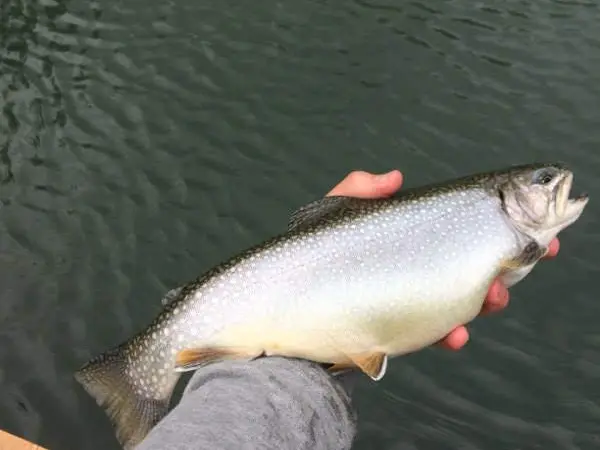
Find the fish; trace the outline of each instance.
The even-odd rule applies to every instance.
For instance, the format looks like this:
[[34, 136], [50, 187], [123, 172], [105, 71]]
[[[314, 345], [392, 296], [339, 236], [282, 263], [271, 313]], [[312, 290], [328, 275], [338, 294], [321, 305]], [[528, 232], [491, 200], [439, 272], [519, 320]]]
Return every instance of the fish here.
[[332, 375], [347, 370], [358, 370], [376, 382], [387, 373], [388, 359], [414, 352], [436, 343], [456, 327], [470, 322], [479, 314], [491, 282], [499, 277], [508, 288], [523, 280], [546, 253], [552, 238], [578, 220], [589, 200], [588, 194], [571, 197], [574, 174], [564, 163], [546, 162], [511, 166], [400, 191], [395, 196], [373, 199], [333, 196], [312, 201], [292, 213], [286, 230], [229, 258], [188, 283], [169, 292], [163, 299], [163, 309], [147, 327], [121, 344], [93, 358], [75, 372], [75, 379], [107, 414], [124, 449], [134, 448], [167, 413], [172, 394], [181, 374], [223, 360], [248, 360], [273, 356], [305, 359], [326, 365]]

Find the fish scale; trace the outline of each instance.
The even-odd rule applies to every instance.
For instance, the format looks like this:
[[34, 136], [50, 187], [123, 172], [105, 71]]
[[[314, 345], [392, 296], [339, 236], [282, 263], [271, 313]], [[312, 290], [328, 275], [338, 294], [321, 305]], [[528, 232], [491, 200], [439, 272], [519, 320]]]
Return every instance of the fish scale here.
[[577, 220], [587, 203], [587, 197], [568, 199], [573, 174], [561, 164], [534, 164], [486, 173], [405, 191], [396, 197], [382, 199], [326, 198], [304, 206], [292, 215], [288, 231], [235, 256], [186, 285], [167, 294], [164, 309], [149, 327], [119, 346], [91, 360], [76, 373], [77, 380], [107, 413], [116, 427], [117, 437], [125, 448], [132, 448], [166, 414], [171, 396], [181, 371], [193, 370], [205, 364], [230, 358], [250, 359], [272, 355], [295, 357], [331, 364], [331, 371], [352, 367], [358, 368], [377, 381], [385, 374], [388, 358], [416, 351], [438, 341], [457, 326], [470, 322], [479, 312], [490, 284], [499, 274], [509, 287], [529, 273], [556, 234]]
[[[372, 323], [365, 335], [355, 336], [360, 345], [356, 348], [341, 347], [353, 354], [368, 350], [374, 345], [368, 335], [379, 329], [378, 316], [392, 314], [399, 342], [406, 341], [405, 334], [411, 337], [407, 342], [408, 348], [386, 349], [392, 353], [400, 353], [424, 342], [431, 343], [443, 336], [449, 326], [469, 321], [481, 306], [481, 292], [496, 274], [493, 267], [502, 260], [516, 257], [519, 251], [519, 240], [498, 205], [498, 199], [488, 195], [482, 190], [472, 190], [467, 194], [453, 192], [442, 195], [425, 203], [414, 202], [379, 213], [300, 235], [280, 245], [269, 246], [256, 253], [253, 259], [239, 263], [232, 274], [228, 270], [196, 292], [203, 300], [203, 307], [197, 310], [197, 317], [182, 317], [179, 321], [183, 340], [175, 351], [190, 347], [215, 346], [235, 346], [242, 342], [255, 342], [256, 347], [270, 353], [282, 353], [269, 350], [272, 336], [287, 335], [290, 356], [309, 357], [325, 362], [335, 362], [344, 358], [335, 349], [323, 348], [324, 354], [316, 356], [315, 349], [322, 340], [341, 341], [357, 323]], [[478, 233], [490, 228], [496, 230], [490, 239], [477, 239]], [[428, 322], [427, 333], [403, 332]], [[427, 315], [420, 314], [417, 322], [410, 319], [427, 304]], [[261, 329], [271, 330], [263, 340], [257, 338]], [[301, 342], [291, 344], [291, 329], [295, 338]], [[194, 322], [195, 327], [185, 327], [186, 321]], [[378, 231], [372, 238], [365, 230]], [[414, 267], [422, 268], [424, 276], [415, 271]], [[322, 328], [327, 330], [327, 337], [319, 333]], [[461, 307], [455, 302], [465, 299]], [[228, 311], [228, 317], [222, 317], [224, 311]], [[306, 305], [311, 305], [308, 316]]]

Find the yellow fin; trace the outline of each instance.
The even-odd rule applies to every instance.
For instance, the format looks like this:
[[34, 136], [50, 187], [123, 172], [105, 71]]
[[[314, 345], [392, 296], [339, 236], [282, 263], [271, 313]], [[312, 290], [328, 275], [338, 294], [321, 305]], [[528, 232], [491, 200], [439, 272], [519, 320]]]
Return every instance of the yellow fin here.
[[247, 348], [212, 347], [198, 348], [184, 349], [176, 354], [175, 369], [178, 372], [182, 372], [196, 369], [201, 366], [214, 362], [229, 359], [254, 359], [262, 355], [262, 351], [254, 351]]
[[359, 368], [373, 380], [378, 381], [382, 379], [386, 372], [387, 368], [387, 360], [388, 358], [386, 354], [382, 352], [374, 352], [350, 357], [355, 365]]
[[508, 260], [503, 260], [500, 265], [502, 271], [509, 271], [516, 270], [522, 267], [522, 264], [516, 259], [506, 259]]
[[331, 365], [327, 368], [327, 371], [332, 374], [335, 375], [339, 374], [341, 372], [345, 372], [345, 371], [357, 368], [356, 363], [355, 365], [352, 361], [347, 363], [335, 363]]

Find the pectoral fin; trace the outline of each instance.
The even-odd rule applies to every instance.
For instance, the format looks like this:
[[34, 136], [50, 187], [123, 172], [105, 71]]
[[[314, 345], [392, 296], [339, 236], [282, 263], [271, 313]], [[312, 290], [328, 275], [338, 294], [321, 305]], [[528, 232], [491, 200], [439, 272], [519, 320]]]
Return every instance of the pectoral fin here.
[[375, 352], [361, 355], [349, 356], [352, 362], [340, 363], [334, 364], [327, 369], [330, 373], [344, 371], [352, 368], [357, 367], [364, 373], [369, 376], [372, 380], [377, 381], [381, 380], [385, 374], [387, 369], [388, 358], [386, 354], [381, 352]]
[[208, 348], [201, 348], [185, 349], [176, 354], [175, 369], [176, 372], [183, 372], [193, 370], [210, 363], [223, 360], [232, 359], [246, 359], [251, 360], [260, 357], [264, 351], [255, 351], [244, 348], [210, 347]]
[[501, 265], [502, 269], [507, 270], [516, 270], [530, 265], [536, 262], [546, 254], [548, 250], [547, 247], [541, 247], [534, 239], [528, 244], [527, 244], [519, 256], [512, 259], [503, 261]]

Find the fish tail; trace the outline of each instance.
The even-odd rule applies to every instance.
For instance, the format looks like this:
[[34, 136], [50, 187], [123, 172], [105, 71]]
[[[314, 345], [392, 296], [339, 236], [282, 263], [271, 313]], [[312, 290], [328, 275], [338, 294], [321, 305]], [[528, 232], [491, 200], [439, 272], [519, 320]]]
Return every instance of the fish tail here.
[[123, 344], [94, 358], [76, 371], [74, 377], [105, 411], [116, 429], [116, 437], [125, 450], [131, 449], [141, 442], [152, 428], [166, 415], [174, 386], [177, 380], [174, 381], [169, 393], [163, 398], [149, 398], [145, 396], [146, 392], [134, 383], [131, 376], [130, 366], [135, 362], [126, 351], [126, 345]]

